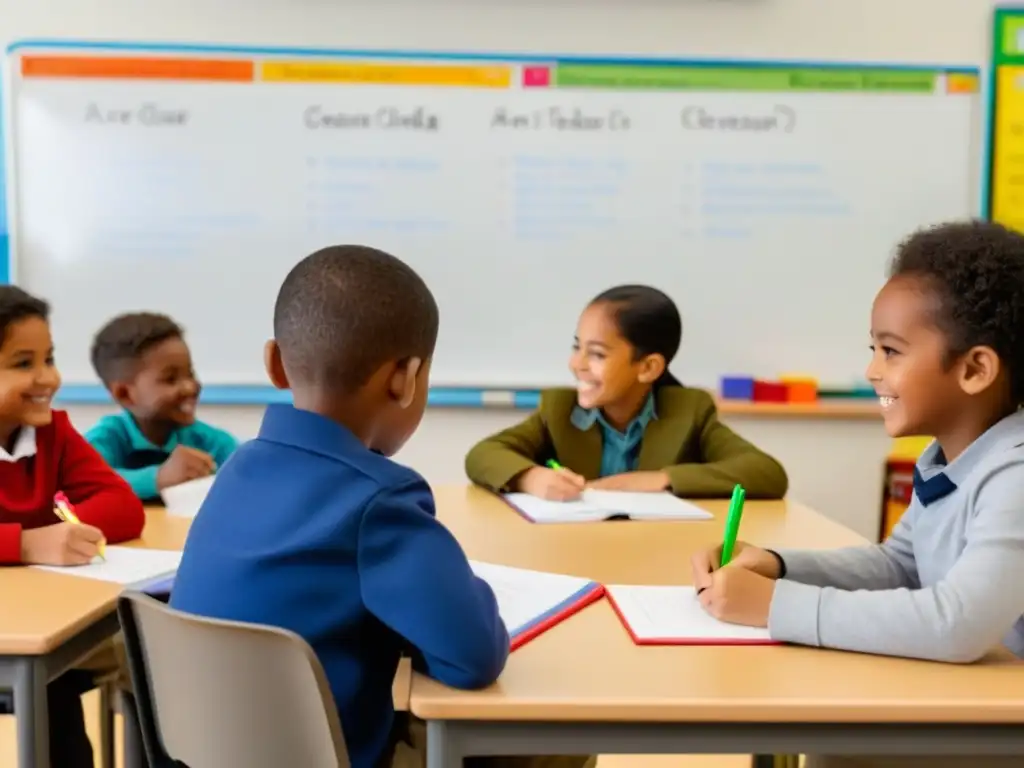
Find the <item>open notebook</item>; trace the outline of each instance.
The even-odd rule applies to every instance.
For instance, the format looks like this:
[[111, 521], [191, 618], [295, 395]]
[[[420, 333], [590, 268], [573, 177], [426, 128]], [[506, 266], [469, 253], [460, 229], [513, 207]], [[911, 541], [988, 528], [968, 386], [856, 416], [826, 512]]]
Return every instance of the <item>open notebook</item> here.
[[770, 638], [768, 629], [729, 624], [718, 620], [706, 613], [700, 604], [693, 586], [607, 586], [606, 590], [609, 600], [636, 644], [643, 645], [749, 645], [778, 644]]
[[215, 474], [162, 489], [161, 497], [169, 515], [194, 518], [206, 497], [215, 479]]
[[506, 502], [533, 523], [571, 523], [594, 522], [613, 519], [650, 520], [708, 520], [714, 517], [708, 512], [667, 492], [642, 493], [585, 489], [578, 500], [560, 502], [547, 500], [522, 493], [510, 493], [503, 496]]
[[494, 592], [500, 614], [510, 635], [511, 649], [514, 650], [603, 596], [604, 590], [600, 584], [583, 578], [479, 562], [469, 561], [474, 573], [488, 584]]
[[96, 558], [90, 564], [66, 567], [50, 566], [31, 566], [38, 569], [66, 575], [93, 579], [115, 583], [152, 593], [168, 591], [183, 554], [179, 551], [161, 550], [121, 546], [106, 546], [106, 559]]

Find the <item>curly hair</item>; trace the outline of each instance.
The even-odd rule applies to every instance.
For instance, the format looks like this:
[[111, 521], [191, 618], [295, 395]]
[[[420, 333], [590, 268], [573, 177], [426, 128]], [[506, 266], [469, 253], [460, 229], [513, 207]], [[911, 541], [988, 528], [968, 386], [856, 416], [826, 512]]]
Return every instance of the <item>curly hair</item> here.
[[905, 275], [920, 278], [937, 299], [935, 323], [947, 340], [947, 359], [951, 360], [976, 346], [987, 346], [994, 350], [1008, 376], [1011, 396], [1015, 404], [1024, 403], [1024, 236], [994, 222], [973, 220], [942, 224], [917, 231], [900, 244], [890, 266], [889, 277]]
[[166, 315], [146, 312], [139, 312], [119, 315], [108, 322], [95, 336], [91, 348], [91, 361], [96, 374], [108, 388], [114, 382], [131, 376], [135, 366], [147, 350], [170, 338], [183, 338], [183, 329]]
[[8, 328], [16, 322], [33, 317], [48, 321], [49, 317], [49, 305], [44, 301], [13, 285], [0, 286], [0, 344], [5, 339]]

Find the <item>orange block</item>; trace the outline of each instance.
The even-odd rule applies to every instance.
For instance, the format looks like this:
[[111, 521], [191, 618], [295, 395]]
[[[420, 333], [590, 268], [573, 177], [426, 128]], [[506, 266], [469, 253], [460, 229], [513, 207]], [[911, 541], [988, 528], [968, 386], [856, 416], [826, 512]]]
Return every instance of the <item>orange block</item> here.
[[787, 392], [787, 402], [794, 403], [813, 403], [818, 401], [818, 383], [816, 379], [808, 377], [784, 376], [779, 379], [786, 386]]

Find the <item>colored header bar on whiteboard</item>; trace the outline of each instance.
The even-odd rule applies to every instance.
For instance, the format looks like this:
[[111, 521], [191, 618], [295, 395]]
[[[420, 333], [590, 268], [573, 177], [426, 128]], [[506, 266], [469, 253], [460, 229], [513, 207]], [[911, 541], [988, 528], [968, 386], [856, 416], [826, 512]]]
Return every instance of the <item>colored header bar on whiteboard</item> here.
[[542, 63], [517, 60], [450, 61], [443, 55], [423, 54], [424, 61], [339, 54], [285, 59], [248, 56], [217, 58], [189, 54], [140, 56], [116, 54], [84, 55], [50, 53], [42, 54], [24, 53], [19, 66], [23, 77], [58, 78], [147, 79], [246, 82], [345, 84], [509, 89], [515, 85], [527, 88], [572, 88], [630, 90], [730, 90], [743, 91], [926, 93], [976, 94], [981, 89], [978, 71], [934, 67], [832, 66], [807, 64], [770, 65], [740, 62], [721, 64], [675, 62], [647, 63], [560, 59]]
[[356, 62], [267, 61], [260, 64], [260, 74], [263, 81], [275, 82], [318, 83], [337, 83], [495, 88], [508, 88], [512, 82], [513, 69], [509, 66], [491, 65], [395, 64]]
[[950, 93], [976, 93], [979, 89], [978, 75], [971, 73], [911, 69], [782, 67], [731, 67], [622, 65], [588, 64], [560, 64], [555, 70], [555, 83], [558, 87], [589, 88], [688, 90], [713, 90], [819, 92], [866, 92], [933, 93], [944, 85]]
[[32, 78], [147, 79], [152, 80], [181, 80], [251, 82], [254, 77], [254, 63], [248, 60], [236, 59], [215, 59], [179, 57], [64, 56], [60, 55], [24, 55], [20, 61], [21, 77]]

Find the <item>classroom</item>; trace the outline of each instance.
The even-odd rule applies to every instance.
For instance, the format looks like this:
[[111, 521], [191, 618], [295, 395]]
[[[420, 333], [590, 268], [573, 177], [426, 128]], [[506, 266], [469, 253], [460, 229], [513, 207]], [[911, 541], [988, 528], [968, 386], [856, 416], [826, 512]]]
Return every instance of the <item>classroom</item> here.
[[[3, 77], [0, 90], [0, 550], [0, 640], [0, 765], [78, 768], [54, 734], [64, 728], [98, 767], [142, 768], [162, 751], [189, 765], [290, 764], [456, 768], [691, 768], [1011, 765], [1024, 760], [1024, 600], [997, 586], [1024, 572], [1024, 476], [1024, 426], [1014, 364], [1024, 358], [1016, 301], [1018, 232], [1024, 232], [1024, 8], [982, 0], [551, 0], [148, 0], [0, 0]], [[360, 524], [327, 520], [329, 492], [302, 486], [317, 473], [362, 501]], [[358, 607], [318, 587], [296, 593], [291, 559], [320, 569], [322, 583], [351, 578]], [[224, 647], [201, 646], [219, 618], [293, 631], [308, 647], [221, 627]], [[259, 583], [284, 605], [324, 604], [317, 616], [276, 616]], [[457, 603], [463, 613], [462, 641], [433, 646]], [[466, 608], [468, 583], [481, 584], [497, 623]], [[451, 585], [451, 605], [417, 606], [428, 584]], [[71, 450], [93, 474], [80, 485], [61, 474]], [[468, 637], [508, 637], [488, 665]], [[10, 337], [55, 348], [32, 364]], [[400, 570], [419, 557], [432, 564], [423, 580]], [[171, 630], [195, 661], [168, 657]], [[158, 348], [175, 381], [146, 367]], [[426, 543], [408, 556], [396, 540], [406, 532]], [[390, 702], [365, 686], [394, 677]], [[248, 652], [267, 683], [256, 686], [242, 661]], [[56, 476], [31, 474], [56, 450]], [[260, 723], [247, 743], [229, 721]], [[10, 498], [4, 488], [35, 487], [33, 501]], [[346, 550], [328, 566], [320, 557], [326, 544]], [[371, 570], [388, 597], [375, 609]], [[236, 538], [238, 506], [253, 509]]]

